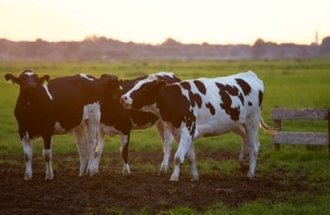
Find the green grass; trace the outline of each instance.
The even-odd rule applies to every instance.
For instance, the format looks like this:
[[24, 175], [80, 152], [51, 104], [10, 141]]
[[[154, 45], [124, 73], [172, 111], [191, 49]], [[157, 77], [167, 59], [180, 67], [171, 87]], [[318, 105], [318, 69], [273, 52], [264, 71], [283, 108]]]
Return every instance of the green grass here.
[[[305, 107], [330, 108], [330, 59], [305, 59], [303, 60], [278, 60], [270, 61], [266, 60], [232, 61], [126, 61], [108, 63], [102, 62], [0, 62], [0, 76], [3, 77], [5, 73], [10, 72], [18, 75], [24, 68], [31, 68], [40, 74], [48, 74], [52, 77], [82, 73], [92, 74], [98, 77], [103, 73], [109, 73], [117, 75], [121, 78], [130, 78], [159, 71], [172, 71], [180, 78], [186, 79], [227, 75], [242, 71], [253, 70], [265, 83], [265, 93], [263, 107], [263, 118], [268, 124], [272, 125], [271, 111], [275, 106], [284, 107], [301, 108]], [[274, 204], [260, 200], [250, 202], [238, 207], [233, 208], [225, 205], [221, 202], [208, 210], [204, 214], [326, 214], [330, 208], [330, 160], [327, 155], [326, 148], [314, 151], [309, 151], [303, 146], [283, 146], [281, 151], [272, 151], [271, 137], [260, 132], [261, 150], [257, 167], [257, 174], [269, 174], [276, 172], [283, 175], [288, 180], [299, 178], [306, 180], [311, 189], [315, 186], [322, 186], [322, 191], [318, 197], [312, 196], [307, 193], [299, 193], [289, 197], [287, 201]], [[23, 158], [22, 151], [17, 132], [17, 125], [13, 114], [18, 91], [18, 85], [10, 85], [3, 80], [0, 85], [0, 155], [17, 155]], [[234, 134], [228, 134], [220, 137], [203, 138], [196, 141], [196, 150], [201, 152], [205, 149], [224, 150], [231, 152], [240, 152], [240, 138]], [[133, 131], [129, 150], [144, 151], [161, 151], [162, 147], [155, 128], [150, 128], [145, 131]], [[230, 174], [238, 169], [237, 158], [224, 161], [209, 159], [205, 160], [198, 160], [199, 170], [202, 174], [207, 173]], [[320, 121], [284, 121], [283, 126], [284, 130], [305, 131], [327, 131], [327, 123]], [[72, 135], [54, 136], [54, 154], [78, 153]], [[161, 214], [189, 214], [198, 213], [193, 209], [182, 206], [168, 211], [159, 212]], [[119, 151], [119, 138], [110, 138], [106, 137], [105, 151]], [[41, 156], [42, 140], [36, 140], [33, 146], [34, 156]], [[151, 172], [156, 171], [152, 165], [137, 163], [137, 168], [142, 168]], [[150, 212], [147, 208], [142, 208], [140, 214], [146, 214]], [[110, 211], [116, 210], [120, 213], [120, 209], [110, 209]], [[0, 163], [4, 161], [0, 158]]]

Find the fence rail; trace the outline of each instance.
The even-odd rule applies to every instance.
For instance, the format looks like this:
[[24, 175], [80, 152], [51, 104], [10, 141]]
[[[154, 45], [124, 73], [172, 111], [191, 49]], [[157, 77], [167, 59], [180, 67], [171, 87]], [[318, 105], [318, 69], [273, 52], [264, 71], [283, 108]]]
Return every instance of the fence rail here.
[[[280, 144], [286, 144], [307, 145], [324, 145], [324, 146], [328, 145], [328, 152], [330, 157], [330, 109], [313, 109], [309, 108], [303, 109], [274, 108], [271, 112], [274, 123], [275, 128], [279, 131], [273, 135], [273, 144], [275, 149], [278, 150], [280, 149]], [[328, 133], [310, 132], [290, 132], [282, 131], [282, 120], [328, 120]]]

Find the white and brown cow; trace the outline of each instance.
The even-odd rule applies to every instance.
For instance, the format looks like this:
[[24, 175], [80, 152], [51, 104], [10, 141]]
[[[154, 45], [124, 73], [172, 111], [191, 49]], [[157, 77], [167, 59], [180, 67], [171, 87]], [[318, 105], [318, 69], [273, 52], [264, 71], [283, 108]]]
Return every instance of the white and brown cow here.
[[18, 130], [24, 152], [26, 163], [25, 180], [30, 180], [32, 177], [32, 153], [31, 140], [41, 136], [44, 142], [43, 157], [46, 163], [46, 169], [45, 180], [52, 180], [54, 176], [52, 166], [52, 160], [51, 139], [54, 134], [63, 134], [74, 131], [76, 137], [80, 158], [80, 169], [79, 176], [94, 170], [93, 163], [97, 132], [99, 128], [100, 114], [100, 104], [103, 93], [99, 85], [93, 77], [81, 74], [74, 76], [58, 78], [50, 80], [48, 75], [40, 77], [31, 70], [26, 70], [17, 77], [11, 74], [6, 74], [5, 79], [14, 83], [19, 84], [20, 88], [15, 110], [15, 116], [18, 123]]
[[262, 120], [261, 113], [261, 106], [264, 90], [263, 82], [252, 71], [224, 77], [220, 77], [209, 79], [204, 78], [184, 81], [178, 83], [170, 84], [157, 80], [153, 74], [147, 78], [136, 83], [133, 88], [121, 97], [121, 101], [125, 108], [139, 110], [149, 111], [159, 116], [166, 124], [179, 144], [177, 151], [174, 158], [175, 162], [175, 168], [170, 180], [173, 181], [179, 181], [180, 166], [187, 154], [191, 164], [191, 168], [192, 180], [198, 180], [199, 176], [197, 170], [194, 147], [192, 142], [199, 137], [220, 135], [232, 131], [238, 133], [243, 139], [243, 144], [239, 159], [243, 168], [245, 159], [249, 156], [249, 170], [247, 176], [254, 179], [256, 163], [259, 147], [258, 133], [259, 123], [265, 125]]
[[[145, 76], [130, 80], [118, 80], [117, 76], [105, 74], [101, 76], [100, 81], [104, 88], [104, 102], [101, 108], [101, 116], [100, 133], [96, 150], [95, 159], [95, 170], [98, 170], [101, 155], [103, 151], [104, 143], [104, 135], [110, 135], [108, 136], [120, 135], [121, 141], [120, 151], [123, 163], [123, 174], [130, 174], [130, 169], [128, 159], [128, 148], [131, 130], [136, 129], [144, 129], [149, 127], [155, 125], [163, 143], [163, 149], [164, 155], [160, 170], [162, 172], [167, 172], [171, 150], [171, 146], [173, 139], [173, 137], [162, 121], [153, 113], [133, 110], [128, 110], [124, 109], [120, 102], [120, 97], [134, 86], [135, 83], [147, 77]], [[154, 76], [159, 80], [165, 81], [167, 83], [172, 83], [180, 81], [173, 73], [163, 72], [159, 72]]]

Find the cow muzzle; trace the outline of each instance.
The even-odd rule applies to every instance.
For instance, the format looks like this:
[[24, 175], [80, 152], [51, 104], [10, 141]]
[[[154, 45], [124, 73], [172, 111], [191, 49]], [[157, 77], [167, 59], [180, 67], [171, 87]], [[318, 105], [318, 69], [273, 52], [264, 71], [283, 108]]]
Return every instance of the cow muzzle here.
[[120, 102], [125, 109], [131, 109], [132, 104], [131, 104], [130, 100], [132, 100], [128, 98], [128, 97], [124, 95], [122, 96], [121, 97]]

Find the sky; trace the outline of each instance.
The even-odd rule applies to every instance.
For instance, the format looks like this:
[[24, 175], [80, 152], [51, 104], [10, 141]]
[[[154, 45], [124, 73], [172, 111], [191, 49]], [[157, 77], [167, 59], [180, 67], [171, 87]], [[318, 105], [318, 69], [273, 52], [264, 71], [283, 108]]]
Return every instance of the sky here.
[[319, 44], [323, 38], [330, 35], [330, 0], [0, 0], [0, 37], [16, 41], [33, 41], [39, 38], [50, 41], [80, 41], [91, 35], [102, 36], [120, 40], [126, 42], [131, 41], [141, 43], [159, 44], [168, 38], [172, 38], [183, 43], [238, 44], [252, 44], [259, 38], [268, 41], [280, 43], [293, 42], [299, 44], [309, 44], [315, 41], [315, 35], [318, 31]]

